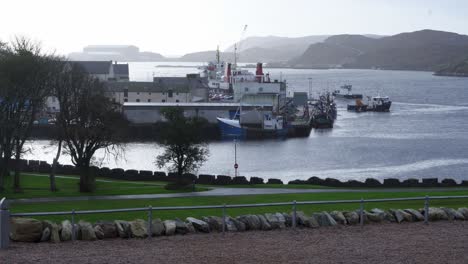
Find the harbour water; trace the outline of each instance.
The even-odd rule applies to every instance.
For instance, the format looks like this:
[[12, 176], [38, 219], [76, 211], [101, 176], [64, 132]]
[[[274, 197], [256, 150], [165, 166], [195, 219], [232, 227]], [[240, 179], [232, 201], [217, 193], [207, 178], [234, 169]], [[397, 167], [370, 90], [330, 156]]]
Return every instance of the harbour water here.
[[[266, 69], [274, 79], [286, 79], [288, 83], [288, 91], [309, 91], [310, 86], [313, 94], [326, 90], [331, 91], [346, 83], [353, 84], [353, 92], [369, 95], [388, 95], [393, 102], [391, 113], [354, 113], [346, 111], [346, 103], [351, 101], [338, 101], [338, 118], [332, 130], [313, 130], [308, 138], [299, 138], [279, 140], [245, 141], [238, 142], [237, 153], [239, 168], [239, 175], [281, 179], [285, 181], [296, 179], [306, 179], [312, 176], [329, 177], [345, 180], [352, 179], [363, 180], [369, 177], [380, 179], [387, 178], [423, 178], [430, 177], [462, 179], [468, 179], [468, 78], [444, 77], [437, 77], [428, 72], [365, 70], [326, 70]], [[124, 158], [116, 161], [112, 158], [103, 158], [103, 151], [97, 154], [97, 164], [103, 166], [142, 170], [159, 170], [154, 163], [155, 158], [162, 150], [153, 142], [134, 142], [127, 145]], [[234, 175], [234, 143], [231, 141], [209, 142], [210, 157], [198, 173]], [[185, 67], [154, 67], [158, 65], [167, 65], [171, 63], [130, 63], [130, 80], [146, 81], [151, 80], [153, 76], [183, 76], [187, 73], [196, 72], [198, 63], [184, 63]], [[48, 140], [28, 142], [31, 151], [24, 155], [26, 159], [37, 159], [51, 161], [55, 153]], [[71, 163], [66, 155], [61, 158], [61, 163]], [[171, 64], [178, 65], [183, 64], [179, 62]]]

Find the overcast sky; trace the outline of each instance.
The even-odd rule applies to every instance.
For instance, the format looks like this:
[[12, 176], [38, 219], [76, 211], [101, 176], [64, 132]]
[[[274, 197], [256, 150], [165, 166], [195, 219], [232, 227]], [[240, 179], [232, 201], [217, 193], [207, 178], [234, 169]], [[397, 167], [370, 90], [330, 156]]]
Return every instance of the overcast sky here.
[[180, 55], [190, 52], [215, 49], [218, 43], [222, 49], [239, 40], [244, 24], [249, 25], [245, 37], [273, 35], [291, 37], [326, 34], [380, 34], [387, 35], [429, 28], [468, 34], [468, 1], [464, 0], [312, 0], [130, 0], [0, 0], [0, 40], [7, 41], [16, 35], [25, 36], [41, 42], [46, 48], [55, 49], [58, 53], [65, 54], [74, 51], [81, 51], [83, 47], [89, 44], [132, 44], [138, 46], [143, 51], [152, 51], [168, 55]]

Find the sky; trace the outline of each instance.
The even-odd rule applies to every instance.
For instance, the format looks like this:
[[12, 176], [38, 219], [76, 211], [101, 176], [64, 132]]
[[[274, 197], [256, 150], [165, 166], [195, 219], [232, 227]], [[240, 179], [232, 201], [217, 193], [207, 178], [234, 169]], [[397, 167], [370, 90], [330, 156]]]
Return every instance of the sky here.
[[[8, 41], [17, 36], [23, 36], [41, 43], [45, 49], [61, 54], [79, 51], [86, 45], [97, 44], [136, 45], [143, 51], [153, 51], [168, 56], [182, 55], [190, 52], [214, 50], [218, 44], [222, 50], [243, 38], [251, 36], [274, 36], [297, 37], [311, 35], [356, 34], [369, 34], [390, 35], [424, 29], [444, 30], [468, 35], [468, 1], [464, 0], [231, 0], [128, 0], [0, 0], [0, 40]], [[246, 32], [242, 34], [244, 25], [248, 25]]]

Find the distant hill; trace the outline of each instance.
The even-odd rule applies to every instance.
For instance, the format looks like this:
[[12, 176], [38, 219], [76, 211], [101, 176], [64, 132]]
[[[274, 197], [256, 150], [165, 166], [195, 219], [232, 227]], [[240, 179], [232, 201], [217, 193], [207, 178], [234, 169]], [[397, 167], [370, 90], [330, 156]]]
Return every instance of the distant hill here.
[[167, 59], [159, 53], [149, 52], [140, 52], [138, 47], [131, 45], [90, 45], [85, 47], [84, 47], [82, 52], [78, 52], [70, 53], [68, 57], [72, 60], [91, 61], [111, 61], [109, 60], [118, 61], [164, 61]]
[[459, 61], [461, 56], [468, 54], [468, 36], [448, 32], [429, 30], [423, 30], [414, 32], [379, 38], [374, 38], [358, 35], [340, 35], [329, 37], [323, 42], [310, 45], [306, 51], [301, 55], [289, 61], [289, 66], [301, 68], [328, 67], [359, 68], [372, 68], [406, 70], [413, 70], [436, 71], [451, 64], [455, 61]]
[[442, 68], [435, 72], [434, 75], [443, 76], [451, 76], [464, 77], [468, 77], [468, 58], [466, 59], [465, 59]]

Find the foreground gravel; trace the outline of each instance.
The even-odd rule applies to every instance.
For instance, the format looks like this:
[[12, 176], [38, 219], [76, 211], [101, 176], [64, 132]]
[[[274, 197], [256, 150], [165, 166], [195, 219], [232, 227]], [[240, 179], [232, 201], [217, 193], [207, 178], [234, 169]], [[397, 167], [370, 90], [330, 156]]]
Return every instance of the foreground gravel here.
[[268, 231], [256, 231], [240, 233], [212, 234], [198, 234], [138, 240], [134, 239], [126, 240], [118, 239], [89, 242], [80, 241], [57, 244], [45, 243], [13, 243], [10, 249], [0, 252], [0, 264], [21, 263], [186, 263], [468, 263], [468, 222], [434, 222], [427, 226], [421, 223], [383, 224], [367, 225], [363, 228], [356, 226], [341, 226], [328, 228]]

